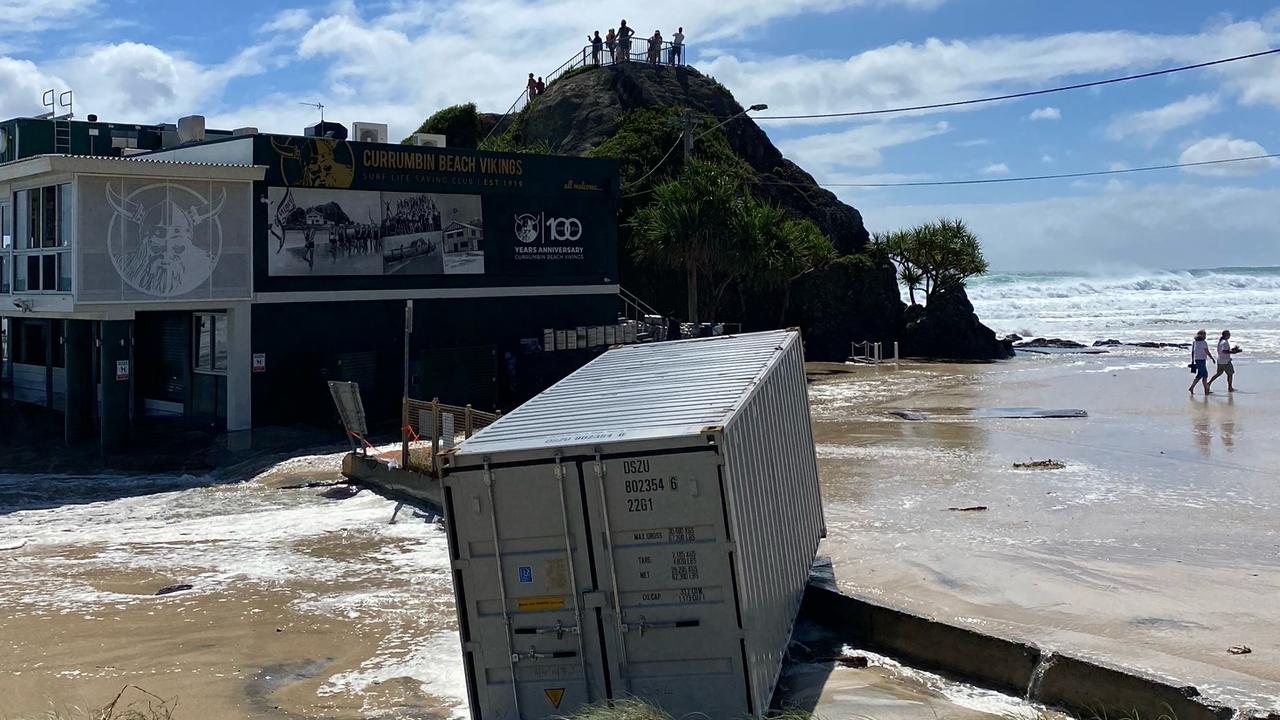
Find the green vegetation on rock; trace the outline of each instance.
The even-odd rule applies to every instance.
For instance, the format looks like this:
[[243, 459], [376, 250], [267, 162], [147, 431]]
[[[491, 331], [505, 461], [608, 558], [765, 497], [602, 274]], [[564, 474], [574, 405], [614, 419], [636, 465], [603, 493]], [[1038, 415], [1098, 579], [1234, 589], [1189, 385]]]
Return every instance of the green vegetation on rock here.
[[[480, 131], [481, 127], [480, 116], [474, 103], [466, 103], [446, 107], [429, 116], [415, 132], [422, 133], [440, 134], [445, 136], [449, 145], [453, 147], [476, 148], [481, 138]], [[412, 137], [402, 139], [402, 144], [412, 143]]]

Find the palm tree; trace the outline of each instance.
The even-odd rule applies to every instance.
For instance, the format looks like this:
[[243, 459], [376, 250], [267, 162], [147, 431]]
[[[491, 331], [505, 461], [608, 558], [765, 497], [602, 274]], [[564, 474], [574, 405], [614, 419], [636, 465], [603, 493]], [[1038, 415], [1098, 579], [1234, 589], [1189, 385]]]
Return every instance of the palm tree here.
[[749, 197], [742, 186], [742, 175], [737, 169], [694, 159], [690, 161], [680, 177], [657, 186], [651, 201], [635, 212], [630, 223], [637, 239], [635, 254], [638, 259], [685, 271], [687, 285], [688, 319], [697, 329], [699, 318], [699, 280], [717, 270], [728, 268], [731, 275], [741, 273], [743, 264], [749, 256], [738, 241]]

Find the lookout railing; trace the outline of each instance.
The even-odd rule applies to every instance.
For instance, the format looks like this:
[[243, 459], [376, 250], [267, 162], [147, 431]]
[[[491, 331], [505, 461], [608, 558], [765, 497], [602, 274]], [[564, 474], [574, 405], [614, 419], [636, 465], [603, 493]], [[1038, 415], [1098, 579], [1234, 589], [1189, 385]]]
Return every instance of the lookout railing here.
[[[612, 50], [608, 46], [602, 45], [600, 52], [596, 53], [592, 44], [584, 45], [580, 52], [573, 55], [553, 71], [543, 76], [544, 85], [548, 87], [555, 81], [574, 71], [586, 68], [616, 65], [628, 62], [634, 62], [673, 66], [682, 66], [686, 64], [688, 45], [682, 43], [677, 51], [674, 42], [663, 41], [657, 52], [656, 59], [651, 59], [648, 38], [633, 36], [629, 42], [629, 47], [625, 49], [616, 40]], [[520, 111], [532, 98], [530, 90], [526, 87], [502, 116], [504, 118]], [[501, 125], [501, 120], [494, 129]]]

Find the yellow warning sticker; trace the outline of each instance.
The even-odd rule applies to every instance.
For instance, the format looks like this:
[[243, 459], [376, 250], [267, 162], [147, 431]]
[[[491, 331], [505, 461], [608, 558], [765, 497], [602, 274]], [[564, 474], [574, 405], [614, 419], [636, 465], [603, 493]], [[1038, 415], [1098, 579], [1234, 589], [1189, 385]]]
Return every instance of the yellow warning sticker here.
[[534, 597], [517, 598], [517, 606], [519, 612], [545, 612], [565, 609], [565, 599], [561, 596], [534, 596]]
[[559, 709], [565, 693], [565, 688], [561, 688], [548, 688], [544, 689], [544, 693], [554, 708]]

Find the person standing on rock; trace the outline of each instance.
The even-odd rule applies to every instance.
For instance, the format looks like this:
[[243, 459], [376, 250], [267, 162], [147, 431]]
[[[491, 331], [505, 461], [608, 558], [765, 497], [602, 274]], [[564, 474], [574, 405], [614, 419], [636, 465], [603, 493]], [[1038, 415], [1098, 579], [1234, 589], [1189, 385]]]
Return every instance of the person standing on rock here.
[[607, 53], [610, 64], [616, 62], [616, 36], [614, 28], [610, 28], [607, 33], [604, 39], [604, 43]]
[[656, 66], [660, 61], [661, 48], [663, 41], [659, 30], [655, 30], [655, 33], [648, 39], [648, 62]]
[[617, 34], [618, 46], [617, 62], [625, 62], [630, 60], [631, 43], [631, 39], [634, 35], [634, 31], [627, 24], [625, 19], [621, 19]]
[[669, 60], [670, 64], [675, 65], [680, 65], [682, 61], [684, 38], [683, 28], [679, 27], [677, 31], [672, 37], [672, 46], [670, 51]]
[[593, 37], [591, 36], [588, 38], [592, 48], [592, 65], [600, 65], [602, 52], [603, 40], [598, 30], [596, 30]]
[[1227, 378], [1228, 392], [1235, 392], [1233, 381], [1234, 369], [1231, 355], [1241, 352], [1240, 347], [1232, 348], [1230, 344], [1231, 332], [1224, 329], [1217, 344], [1217, 371], [1208, 381], [1206, 387], [1209, 388], [1216, 379], [1225, 374]]
[[527, 88], [528, 99], [531, 100], [537, 95], [537, 83], [533, 73], [528, 73]]
[[1191, 369], [1195, 376], [1188, 391], [1194, 395], [1194, 391], [1197, 381], [1202, 384], [1205, 395], [1210, 394], [1208, 380], [1207, 361], [1213, 357], [1206, 341], [1206, 330], [1200, 330], [1195, 337], [1191, 351]]
[[543, 78], [539, 76], [536, 81], [536, 95], [540, 96], [545, 93], [546, 87]]

